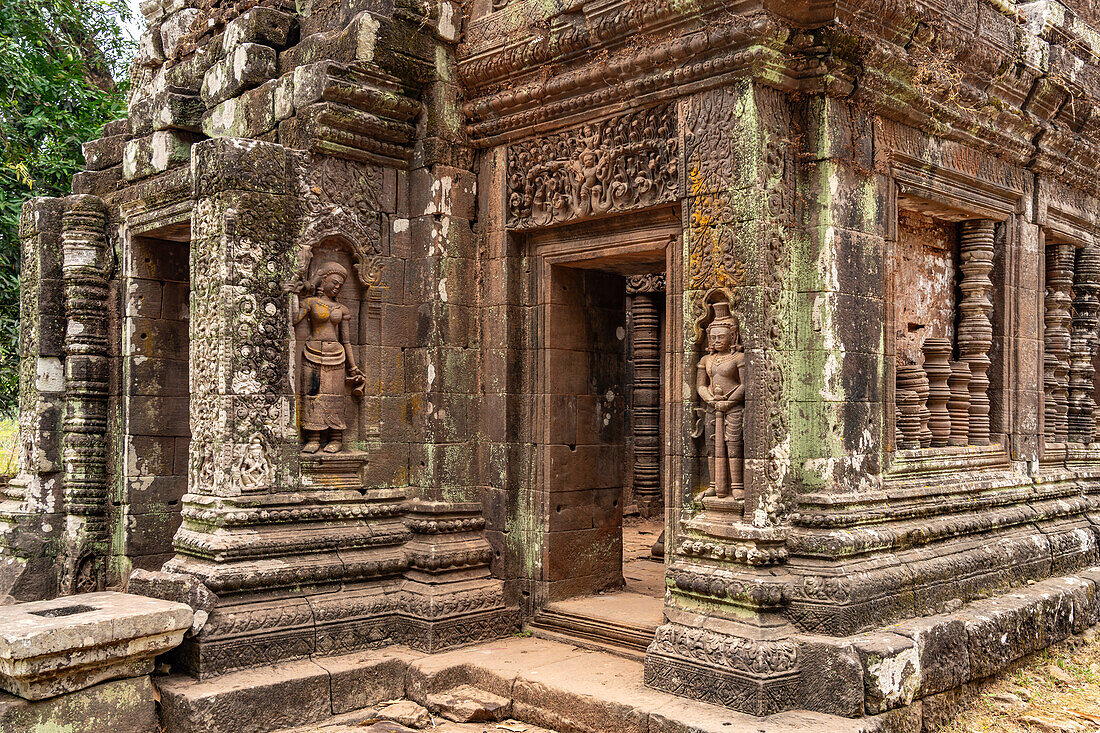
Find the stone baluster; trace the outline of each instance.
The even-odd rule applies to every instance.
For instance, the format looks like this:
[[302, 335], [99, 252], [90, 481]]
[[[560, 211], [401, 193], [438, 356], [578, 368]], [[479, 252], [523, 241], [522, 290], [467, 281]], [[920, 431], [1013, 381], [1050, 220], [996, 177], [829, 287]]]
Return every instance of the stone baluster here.
[[915, 391], [907, 389], [898, 391], [898, 414], [897, 421], [902, 438], [899, 445], [902, 450], [920, 449], [920, 410], [919, 397]]
[[971, 381], [970, 364], [964, 361], [951, 361], [951, 374], [948, 380], [950, 395], [948, 403], [948, 409], [951, 421], [951, 433], [948, 444], [952, 446], [967, 446], [970, 431], [971, 417], [970, 403], [971, 395], [969, 388]]
[[660, 470], [661, 450], [660, 422], [661, 380], [660, 339], [660, 315], [659, 302], [665, 287], [663, 274], [632, 276], [627, 281], [627, 293], [631, 296], [632, 342], [634, 372], [632, 410], [632, 419], [634, 451], [633, 472], [633, 489], [640, 513], [648, 517], [658, 513], [663, 505]]
[[932, 433], [931, 447], [940, 447], [948, 445], [951, 432], [951, 421], [947, 406], [950, 393], [948, 385], [951, 369], [948, 362], [951, 352], [951, 343], [946, 338], [928, 337], [922, 346], [925, 359], [924, 370], [928, 377], [929, 387], [928, 405], [931, 413], [929, 428]]
[[1046, 421], [1045, 430], [1047, 439], [1057, 442], [1065, 442], [1068, 438], [1068, 381], [1071, 339], [1069, 328], [1071, 320], [1070, 307], [1071, 303], [1070, 292], [1073, 275], [1073, 246], [1069, 244], [1054, 243], [1047, 246], [1044, 351], [1044, 413]]
[[928, 426], [930, 415], [927, 403], [929, 388], [927, 377], [920, 365], [898, 365], [896, 378], [898, 391], [912, 390], [917, 398], [918, 422], [918, 440], [920, 449], [930, 447], [932, 436]]
[[990, 365], [989, 352], [992, 345], [993, 330], [990, 318], [993, 306], [990, 297], [992, 286], [990, 276], [993, 266], [994, 238], [994, 222], [990, 220], [977, 220], [962, 223], [960, 242], [960, 261], [962, 299], [959, 305], [960, 319], [958, 330], [959, 359], [969, 364], [969, 414], [968, 443], [976, 445], [989, 445], [989, 380], [987, 374]]
[[1094, 376], [1093, 358], [1097, 348], [1097, 328], [1100, 311], [1100, 248], [1095, 244], [1091, 244], [1077, 251], [1074, 279], [1071, 354], [1069, 381], [1068, 420], [1068, 436], [1070, 441], [1081, 443], [1091, 443], [1094, 437], [1094, 414], [1096, 406], [1093, 396]]

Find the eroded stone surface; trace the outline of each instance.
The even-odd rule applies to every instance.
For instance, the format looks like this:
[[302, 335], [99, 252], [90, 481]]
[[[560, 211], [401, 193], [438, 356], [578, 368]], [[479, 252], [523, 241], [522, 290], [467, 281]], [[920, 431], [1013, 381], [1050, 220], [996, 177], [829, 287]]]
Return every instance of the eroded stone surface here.
[[192, 623], [192, 610], [183, 604], [118, 593], [107, 592], [64, 597], [53, 600], [18, 604], [0, 608], [0, 688], [24, 698], [36, 700], [76, 691], [113, 678], [145, 675], [152, 671], [154, 657], [177, 646]]

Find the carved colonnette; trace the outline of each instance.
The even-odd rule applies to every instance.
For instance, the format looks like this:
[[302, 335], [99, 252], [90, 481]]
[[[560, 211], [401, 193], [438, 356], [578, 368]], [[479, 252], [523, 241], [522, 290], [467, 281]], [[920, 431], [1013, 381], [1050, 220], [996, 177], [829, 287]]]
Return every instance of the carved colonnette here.
[[[29, 387], [21, 391], [19, 472], [4, 491], [0, 511], [6, 569], [0, 591], [20, 599], [99, 590], [106, 583], [106, 559], [109, 552], [107, 424], [108, 337], [107, 282], [113, 271], [113, 252], [108, 244], [106, 207], [102, 199], [87, 194], [58, 199], [36, 199], [26, 205], [20, 226], [26, 287], [22, 289], [21, 380]], [[26, 575], [32, 568], [37, 578]]]
[[633, 365], [632, 408], [631, 418], [633, 433], [633, 494], [643, 516], [654, 516], [664, 505], [661, 476], [661, 351], [661, 318], [665, 287], [665, 275], [633, 275], [627, 280], [626, 291], [630, 298], [631, 342]]

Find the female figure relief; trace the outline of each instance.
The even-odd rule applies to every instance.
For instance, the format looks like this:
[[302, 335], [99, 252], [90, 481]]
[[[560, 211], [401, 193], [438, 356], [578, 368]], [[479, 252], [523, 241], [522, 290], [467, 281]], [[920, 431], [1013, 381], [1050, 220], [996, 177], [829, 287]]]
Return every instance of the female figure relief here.
[[349, 336], [350, 310], [335, 300], [348, 276], [347, 270], [337, 262], [329, 262], [320, 266], [311, 281], [315, 294], [302, 300], [294, 317], [295, 325], [308, 318], [310, 330], [303, 351], [300, 395], [304, 453], [317, 453], [324, 441], [324, 453], [336, 453], [342, 449], [343, 432], [346, 427], [344, 417], [349, 385], [360, 394], [366, 378], [356, 365]]
[[697, 371], [697, 392], [706, 404], [706, 438], [709, 446], [712, 487], [708, 492], [719, 498], [743, 498], [743, 433], [745, 377], [745, 355], [737, 337], [737, 327], [728, 302], [720, 301], [712, 305], [714, 317], [706, 329], [709, 353], [700, 360]]

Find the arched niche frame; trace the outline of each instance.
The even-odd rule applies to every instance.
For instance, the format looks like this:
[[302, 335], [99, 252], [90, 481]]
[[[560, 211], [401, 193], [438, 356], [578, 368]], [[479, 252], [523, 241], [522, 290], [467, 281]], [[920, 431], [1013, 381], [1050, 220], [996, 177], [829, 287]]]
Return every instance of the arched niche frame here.
[[[368, 388], [361, 397], [348, 399], [345, 416], [344, 448], [364, 451], [370, 442], [378, 437], [380, 417], [380, 396], [368, 386], [379, 384], [381, 312], [377, 289], [382, 286], [381, 271], [381, 251], [378, 234], [367, 231], [356, 218], [335, 209], [327, 211], [324, 216], [315, 218], [305, 227], [300, 238], [297, 269], [292, 290], [303, 295], [311, 292], [311, 280], [318, 267], [329, 261], [339, 262], [350, 274], [337, 298], [350, 311], [352, 320], [349, 334], [357, 365], [366, 377]], [[302, 354], [309, 324], [300, 323], [295, 326], [295, 375], [302, 375]], [[296, 377], [295, 392], [299, 390]]]

